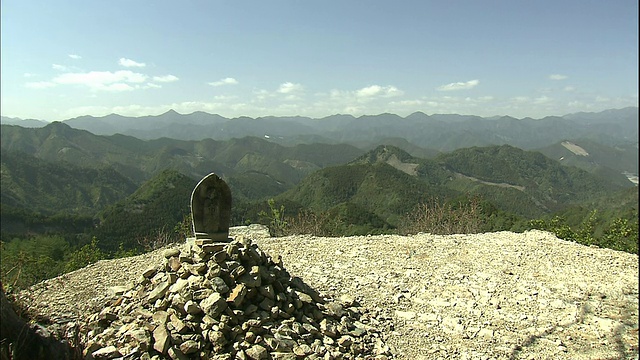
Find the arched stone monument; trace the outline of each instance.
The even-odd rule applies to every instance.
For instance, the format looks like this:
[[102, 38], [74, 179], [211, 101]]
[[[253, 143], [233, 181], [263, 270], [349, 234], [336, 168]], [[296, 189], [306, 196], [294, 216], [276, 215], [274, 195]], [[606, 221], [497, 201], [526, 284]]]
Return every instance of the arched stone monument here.
[[193, 231], [195, 239], [209, 239], [213, 242], [229, 242], [229, 226], [231, 214], [231, 204], [232, 200], [230, 188], [223, 180], [214, 173], [210, 173], [199, 182], [194, 189], [191, 196], [191, 207]]

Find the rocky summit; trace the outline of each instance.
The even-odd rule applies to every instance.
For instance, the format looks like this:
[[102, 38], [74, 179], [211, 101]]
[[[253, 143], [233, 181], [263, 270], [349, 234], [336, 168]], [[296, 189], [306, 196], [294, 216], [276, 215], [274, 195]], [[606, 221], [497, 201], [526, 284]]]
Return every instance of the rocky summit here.
[[253, 359], [351, 359], [366, 358], [385, 359], [393, 357], [380, 332], [379, 325], [353, 297], [346, 295], [334, 300], [324, 298], [298, 277], [291, 276], [279, 259], [273, 260], [248, 238], [240, 235], [228, 243], [215, 243], [208, 239], [190, 239], [186, 246], [164, 249], [162, 262], [144, 270], [136, 284], [130, 288], [113, 289], [114, 296], [104, 308], [88, 317], [86, 324], [81, 327], [80, 336], [85, 346], [83, 356], [87, 359]]
[[562, 241], [550, 233], [539, 231], [447, 235], [418, 234], [410, 236], [388, 235], [332, 238], [303, 235], [272, 238], [265, 227], [252, 225], [228, 229], [234, 242], [224, 246], [174, 245], [138, 256], [100, 261], [84, 268], [38, 284], [18, 294], [18, 300], [40, 317], [50, 319], [47, 329], [84, 349], [84, 358], [160, 359], [209, 357], [214, 358], [385, 358], [438, 360], [453, 359], [480, 360], [538, 359], [587, 360], [638, 359], [638, 255]]

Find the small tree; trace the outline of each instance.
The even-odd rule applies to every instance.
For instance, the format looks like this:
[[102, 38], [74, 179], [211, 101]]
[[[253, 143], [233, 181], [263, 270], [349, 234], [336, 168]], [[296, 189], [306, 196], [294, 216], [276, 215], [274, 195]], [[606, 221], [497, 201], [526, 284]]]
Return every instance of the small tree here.
[[97, 246], [98, 240], [94, 236], [90, 243], [85, 245], [81, 248], [71, 254], [69, 260], [65, 265], [65, 271], [68, 272], [85, 267], [86, 266], [93, 263], [106, 258], [106, 254]]
[[269, 199], [268, 204], [270, 211], [268, 214], [266, 211], [260, 211], [258, 215], [263, 219], [269, 224], [270, 235], [276, 237], [285, 235], [287, 227], [287, 222], [284, 215], [285, 211], [284, 205], [281, 205], [279, 209], [275, 204], [274, 199]]

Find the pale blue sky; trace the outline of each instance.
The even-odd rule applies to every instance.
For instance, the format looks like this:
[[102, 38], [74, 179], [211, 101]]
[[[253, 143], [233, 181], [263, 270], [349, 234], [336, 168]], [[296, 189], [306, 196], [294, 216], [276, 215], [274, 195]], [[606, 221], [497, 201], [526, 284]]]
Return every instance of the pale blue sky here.
[[509, 115], [520, 118], [638, 106], [638, 0], [587, 1], [583, 0], [425, 1], [204, 1], [69, 0], [61, 1], [2, 0], [1, 5], [1, 115], [50, 121], [85, 115], [99, 116], [114, 113], [131, 116], [156, 115], [174, 109], [181, 113], [204, 111], [229, 117], [302, 115], [318, 118], [338, 113], [358, 115], [390, 112], [405, 116], [413, 112], [474, 114], [482, 116]]

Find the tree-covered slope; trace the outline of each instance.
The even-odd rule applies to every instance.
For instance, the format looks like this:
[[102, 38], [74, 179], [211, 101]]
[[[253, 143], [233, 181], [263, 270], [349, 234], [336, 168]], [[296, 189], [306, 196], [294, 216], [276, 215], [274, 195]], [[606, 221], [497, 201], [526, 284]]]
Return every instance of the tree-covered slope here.
[[3, 152], [0, 158], [1, 166], [1, 178], [0, 203], [4, 206], [23, 209], [27, 211], [48, 215], [59, 213], [78, 215], [93, 215], [105, 207], [133, 193], [137, 187], [133, 182], [110, 167], [90, 168], [84, 168], [61, 161], [45, 161], [23, 153], [11, 152]]
[[[574, 167], [562, 165], [538, 152], [526, 151], [506, 145], [489, 147], [461, 149], [438, 156], [436, 160], [459, 177], [484, 184], [513, 189], [518, 189], [530, 196], [544, 208], [555, 211], [565, 205], [589, 200], [623, 188], [621, 185], [593, 175], [584, 170]], [[632, 188], [630, 181], [627, 186]]]
[[158, 236], [158, 230], [168, 234], [175, 234], [174, 227], [190, 213], [190, 198], [197, 181], [173, 170], [165, 170], [146, 182], [128, 197], [113, 204], [99, 214], [99, 223], [93, 233], [102, 243], [106, 250], [114, 251], [121, 244], [126, 248], [141, 246], [140, 242], [145, 239], [150, 240]]
[[[84, 130], [74, 129], [63, 123], [52, 123], [42, 128], [29, 129], [16, 126], [2, 125], [2, 153], [19, 151], [41, 159], [52, 161], [64, 161], [77, 166], [91, 168], [98, 168], [109, 165], [138, 184], [140, 184], [166, 169], [173, 169], [193, 178], [201, 178], [212, 172], [228, 177], [249, 173], [260, 173], [273, 182], [268, 188], [283, 185], [288, 189], [310, 172], [326, 166], [345, 163], [365, 152], [350, 145], [304, 144], [287, 147], [261, 138], [249, 137], [219, 141], [208, 139], [197, 141], [188, 141], [165, 138], [146, 141], [123, 135], [99, 136]], [[252, 192], [259, 198], [269, 196], [271, 192], [259, 193]]]

